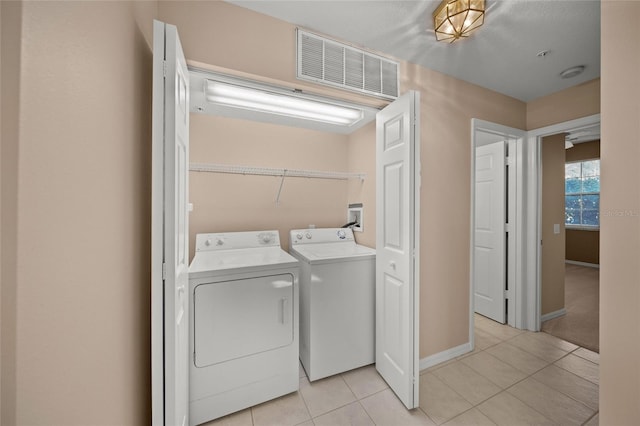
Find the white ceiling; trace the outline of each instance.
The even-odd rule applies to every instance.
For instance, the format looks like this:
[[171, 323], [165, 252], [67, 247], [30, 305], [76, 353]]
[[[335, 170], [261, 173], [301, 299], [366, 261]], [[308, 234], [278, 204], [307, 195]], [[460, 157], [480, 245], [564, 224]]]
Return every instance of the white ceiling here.
[[[439, 4], [438, 0], [405, 1], [385, 0], [331, 1], [327, 0], [226, 0], [231, 3], [259, 12], [355, 45], [424, 66], [526, 102], [599, 77], [600, 73], [600, 0], [487, 0], [487, 10], [484, 25], [468, 38], [451, 44], [436, 41], [433, 31], [432, 13]], [[564, 69], [580, 65], [586, 66], [585, 72], [575, 78], [561, 79], [559, 75]], [[545, 57], [538, 57], [537, 53], [544, 50], [550, 51]]]

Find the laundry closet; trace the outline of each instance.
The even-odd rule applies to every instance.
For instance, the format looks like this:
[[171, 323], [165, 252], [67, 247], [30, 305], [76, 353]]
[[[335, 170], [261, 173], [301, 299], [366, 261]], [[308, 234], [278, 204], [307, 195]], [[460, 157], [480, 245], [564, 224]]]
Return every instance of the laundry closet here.
[[[311, 227], [338, 227], [351, 221], [347, 211], [349, 204], [361, 205], [364, 222], [360, 226], [356, 237], [362, 244], [375, 247], [375, 196], [376, 146], [375, 114], [398, 96], [398, 64], [391, 61], [299, 29], [295, 33], [298, 77], [295, 82], [281, 81], [190, 61], [190, 200], [194, 208], [190, 216], [190, 232], [191, 250], [197, 233], [221, 230], [228, 232], [256, 229], [278, 229], [284, 249], [288, 249], [288, 230]], [[281, 105], [267, 112], [246, 103], [258, 102], [254, 98], [256, 92]], [[236, 96], [238, 87], [248, 93], [245, 100], [215, 101], [215, 90], [222, 90], [221, 96]], [[296, 117], [296, 103], [311, 100], [315, 105], [302, 106], [306, 118]], [[368, 92], [368, 96], [352, 93], [357, 84]], [[331, 66], [330, 50], [339, 59]], [[268, 169], [268, 173], [260, 173], [260, 169]]]
[[[375, 363], [375, 250], [355, 244], [352, 229], [338, 228], [348, 221], [349, 181], [354, 181], [356, 196], [362, 189], [366, 173], [349, 173], [349, 133], [373, 127], [376, 110], [369, 108], [342, 109], [338, 102], [320, 98], [311, 106], [306, 104], [314, 95], [290, 94], [290, 90], [195, 68], [190, 69], [190, 153], [189, 200], [193, 207], [190, 217], [190, 240], [195, 243], [189, 273], [190, 425], [196, 425], [299, 390], [299, 358], [310, 381]], [[312, 266], [287, 254], [290, 243], [305, 243], [317, 248], [320, 240], [343, 249], [336, 260], [335, 248]], [[354, 125], [336, 125], [336, 132], [325, 131], [328, 119], [342, 121], [348, 112], [353, 112]], [[356, 247], [369, 251], [347, 258], [344, 251]], [[264, 100], [273, 100], [275, 112], [263, 113]], [[297, 114], [309, 114], [314, 120], [292, 118]], [[360, 201], [357, 222], [361, 222], [364, 205]], [[322, 112], [339, 112], [336, 117], [322, 116]]]
[[[236, 173], [197, 171], [191, 171], [189, 176], [190, 198], [193, 208], [190, 217], [190, 253], [194, 253], [193, 246], [196, 234], [206, 232], [228, 232], [265, 229], [278, 229], [284, 249], [288, 249], [288, 233], [290, 229], [314, 227], [339, 227], [348, 221], [347, 211], [349, 203], [362, 203], [371, 231], [375, 225], [375, 204], [362, 200], [366, 189], [375, 193], [375, 156], [366, 155], [375, 146], [375, 123], [371, 122], [351, 135], [325, 132], [304, 128], [192, 112], [190, 119], [190, 162], [206, 165], [221, 164], [239, 168]], [[305, 177], [273, 176], [254, 174], [242, 174], [242, 167], [363, 174], [363, 178], [340, 179]], [[355, 168], [363, 165], [349, 158], [357, 155], [360, 150], [371, 163], [366, 170]], [[351, 147], [367, 139], [370, 146], [366, 151]]]
[[[166, 352], [176, 352], [164, 362], [182, 381], [185, 355], [190, 376], [188, 396], [182, 384], [177, 392], [165, 381], [165, 393], [176, 395], [175, 417], [181, 424], [189, 416], [184, 397], [188, 397], [192, 426], [298, 390], [298, 352], [310, 382], [376, 362], [376, 368], [407, 408], [418, 407], [418, 336], [419, 266], [414, 260], [418, 253], [419, 177], [419, 93], [410, 91], [390, 104], [385, 100], [322, 89], [312, 84], [280, 81], [195, 62], [186, 64], [175, 27], [156, 21], [154, 39], [154, 89], [163, 89], [154, 91], [154, 119], [163, 111], [163, 125], [154, 127], [162, 134], [163, 162], [164, 210], [164, 223], [173, 227], [164, 232], [164, 251], [176, 262], [176, 281], [172, 284], [162, 263], [165, 292], [165, 331], [177, 338], [164, 338]], [[398, 98], [397, 64], [353, 48], [297, 31], [299, 52], [304, 63], [304, 46], [321, 54], [319, 73], [326, 76], [331, 61], [322, 53], [334, 48], [351, 61], [339, 75], [359, 75], [368, 92], [376, 85], [387, 100]], [[187, 257], [190, 262], [187, 294], [182, 275]], [[303, 246], [325, 244], [328, 250], [303, 250]], [[318, 333], [334, 338], [338, 332], [345, 334], [334, 341], [321, 339]], [[295, 241], [297, 261], [287, 253]], [[188, 314], [188, 340], [183, 319]], [[357, 349], [346, 342], [361, 341]], [[331, 318], [337, 322], [333, 327], [326, 326]], [[324, 319], [313, 312], [328, 314]]]

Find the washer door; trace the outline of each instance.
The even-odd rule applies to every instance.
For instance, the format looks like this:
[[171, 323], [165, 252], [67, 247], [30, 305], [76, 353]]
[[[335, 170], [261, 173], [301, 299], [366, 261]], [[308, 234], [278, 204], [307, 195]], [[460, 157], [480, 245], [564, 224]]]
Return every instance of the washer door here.
[[204, 367], [289, 345], [293, 342], [294, 333], [293, 314], [294, 277], [289, 273], [279, 275], [259, 277], [197, 285], [194, 291], [194, 359], [195, 367]]

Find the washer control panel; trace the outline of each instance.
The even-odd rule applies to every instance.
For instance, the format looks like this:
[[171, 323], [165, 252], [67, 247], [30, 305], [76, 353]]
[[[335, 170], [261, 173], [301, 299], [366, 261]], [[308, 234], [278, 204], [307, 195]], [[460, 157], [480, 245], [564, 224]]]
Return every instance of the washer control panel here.
[[290, 230], [290, 242], [292, 245], [316, 243], [343, 242], [355, 242], [353, 231], [349, 228], [316, 228], [314, 229]]

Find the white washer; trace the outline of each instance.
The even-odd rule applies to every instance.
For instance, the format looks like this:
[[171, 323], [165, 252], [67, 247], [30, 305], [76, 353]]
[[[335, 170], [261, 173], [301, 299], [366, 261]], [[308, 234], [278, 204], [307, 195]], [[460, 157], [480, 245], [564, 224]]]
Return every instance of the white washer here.
[[196, 425], [295, 391], [299, 388], [298, 287], [298, 261], [281, 249], [277, 231], [200, 234], [196, 235], [196, 253], [190, 267], [189, 277], [191, 302], [190, 325], [190, 425]]
[[311, 381], [373, 363], [375, 359], [375, 250], [356, 244], [352, 230], [348, 228], [297, 229], [290, 231], [290, 253], [300, 261], [300, 360]]

